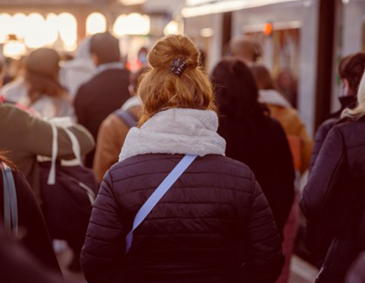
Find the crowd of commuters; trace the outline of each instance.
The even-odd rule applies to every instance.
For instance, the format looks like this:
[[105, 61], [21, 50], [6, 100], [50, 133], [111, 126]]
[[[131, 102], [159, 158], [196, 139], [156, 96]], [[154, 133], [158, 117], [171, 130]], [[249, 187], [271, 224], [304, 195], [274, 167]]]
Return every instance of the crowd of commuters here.
[[[74, 253], [69, 270], [82, 271], [88, 283], [125, 282], [227, 282], [288, 283], [295, 236], [297, 232], [300, 208], [306, 220], [306, 242], [308, 250], [322, 265], [316, 283], [364, 283], [365, 221], [365, 53], [348, 55], [339, 63], [339, 73], [342, 80], [341, 109], [322, 124], [316, 134], [314, 143], [296, 109], [296, 97], [293, 78], [285, 77], [285, 70], [274, 79], [269, 69], [259, 63], [263, 51], [259, 44], [245, 37], [233, 38], [229, 46], [229, 57], [222, 58], [209, 75], [205, 71], [201, 52], [189, 38], [180, 35], [166, 36], [149, 49], [141, 48], [137, 72], [121, 59], [119, 41], [108, 33], [100, 33], [84, 39], [74, 57], [61, 65], [62, 57], [53, 49], [41, 48], [32, 52], [23, 61], [23, 70], [0, 88], [0, 282], [62, 282], [62, 273], [54, 251], [54, 239], [66, 240]], [[303, 192], [299, 190], [299, 180], [309, 168], [311, 173]], [[0, 62], [0, 87], [3, 81], [2, 63]], [[98, 183], [99, 189], [94, 188], [93, 182]]]

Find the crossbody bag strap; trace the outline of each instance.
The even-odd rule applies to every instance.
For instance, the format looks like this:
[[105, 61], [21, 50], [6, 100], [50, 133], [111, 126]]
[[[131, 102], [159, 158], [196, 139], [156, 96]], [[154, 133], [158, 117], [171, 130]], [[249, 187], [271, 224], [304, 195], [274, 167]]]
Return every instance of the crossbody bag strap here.
[[129, 233], [126, 238], [126, 254], [131, 247], [133, 239], [133, 233], [137, 228], [145, 219], [148, 215], [162, 198], [172, 186], [179, 178], [197, 157], [196, 155], [185, 155], [183, 158], [176, 166], [172, 171], [163, 181], [143, 205], [138, 212], [135, 217], [132, 230]]
[[3, 183], [4, 205], [4, 225], [6, 229], [13, 231], [15, 235], [18, 235], [18, 212], [17, 197], [14, 179], [11, 169], [5, 165], [2, 171]]

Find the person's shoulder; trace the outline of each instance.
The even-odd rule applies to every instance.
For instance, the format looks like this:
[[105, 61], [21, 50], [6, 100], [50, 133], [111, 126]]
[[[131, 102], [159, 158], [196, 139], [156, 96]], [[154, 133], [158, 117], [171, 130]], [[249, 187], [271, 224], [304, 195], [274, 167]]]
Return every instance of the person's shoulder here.
[[100, 128], [104, 130], [117, 130], [122, 127], [123, 127], [124, 124], [122, 120], [113, 112], [106, 117], [101, 124]]
[[1, 103], [3, 104], [0, 104], [0, 117], [3, 117], [3, 119], [8, 118], [12, 119], [16, 118], [20, 118], [27, 119], [30, 117], [29, 113], [21, 109], [15, 105], [5, 103]]
[[365, 137], [365, 116], [357, 120], [347, 119], [347, 118], [336, 121], [338, 122], [333, 126], [333, 130], [340, 132], [345, 136], [349, 136], [350, 137], [354, 135], [355, 133], [360, 137], [358, 138]]

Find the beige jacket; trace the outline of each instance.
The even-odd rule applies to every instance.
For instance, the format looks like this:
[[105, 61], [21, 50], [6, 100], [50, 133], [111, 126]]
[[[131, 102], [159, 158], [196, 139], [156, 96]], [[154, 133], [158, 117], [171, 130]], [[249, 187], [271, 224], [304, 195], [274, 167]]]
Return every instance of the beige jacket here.
[[[113, 113], [112, 113], [103, 121], [99, 129], [98, 136], [97, 141], [98, 139], [96, 150], [93, 167], [97, 180], [101, 183], [106, 172], [112, 165], [118, 162], [118, 158], [120, 153], [126, 137], [129, 131], [129, 127], [119, 118]], [[129, 110], [135, 117], [139, 118], [141, 114], [141, 106], [135, 106], [129, 109]]]

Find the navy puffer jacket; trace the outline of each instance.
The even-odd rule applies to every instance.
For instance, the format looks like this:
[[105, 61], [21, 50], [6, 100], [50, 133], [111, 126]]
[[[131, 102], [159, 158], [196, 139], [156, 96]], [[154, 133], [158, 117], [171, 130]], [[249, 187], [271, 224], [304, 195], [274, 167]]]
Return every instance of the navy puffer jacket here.
[[182, 155], [150, 154], [131, 157], [113, 166], [105, 177], [94, 206], [82, 255], [82, 265], [88, 283], [115, 282], [221, 282], [257, 282], [264, 283], [275, 282], [281, 271], [283, 260], [280, 237], [267, 201], [250, 169], [241, 163], [219, 155], [211, 155], [197, 158], [157, 205], [142, 224], [135, 232], [132, 247], [125, 256], [125, 238], [132, 228], [132, 223], [137, 212], [155, 189], [172, 170], [182, 158]]

